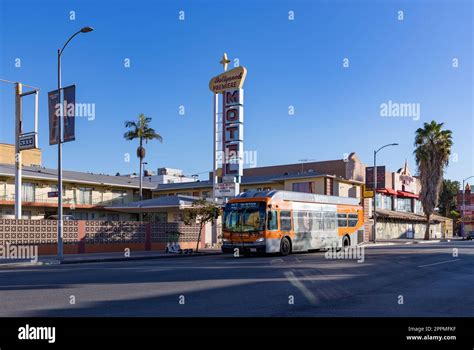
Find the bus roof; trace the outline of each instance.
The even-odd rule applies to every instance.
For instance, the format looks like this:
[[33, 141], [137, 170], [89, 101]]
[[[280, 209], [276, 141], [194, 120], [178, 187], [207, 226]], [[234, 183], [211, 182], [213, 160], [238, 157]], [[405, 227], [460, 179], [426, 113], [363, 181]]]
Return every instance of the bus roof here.
[[282, 190], [269, 190], [267, 191], [247, 191], [239, 194], [235, 199], [256, 198], [269, 198], [273, 200], [290, 201], [335, 204], [356, 205], [360, 205], [360, 201], [358, 198], [346, 197], [333, 196], [316, 194], [300, 192], [286, 191]]

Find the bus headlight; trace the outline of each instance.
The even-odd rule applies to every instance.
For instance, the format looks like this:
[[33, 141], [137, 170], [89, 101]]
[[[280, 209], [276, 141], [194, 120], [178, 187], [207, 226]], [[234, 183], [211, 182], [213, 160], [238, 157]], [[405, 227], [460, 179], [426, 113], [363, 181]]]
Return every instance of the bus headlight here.
[[265, 240], [265, 238], [262, 237], [262, 238], [255, 239], [257, 240], [254, 242], [259, 243], [266, 241]]

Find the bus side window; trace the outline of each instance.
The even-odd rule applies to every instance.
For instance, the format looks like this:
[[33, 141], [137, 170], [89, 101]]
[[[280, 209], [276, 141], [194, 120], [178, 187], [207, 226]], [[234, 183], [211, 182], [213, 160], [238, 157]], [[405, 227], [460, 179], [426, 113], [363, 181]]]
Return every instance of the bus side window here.
[[268, 212], [267, 225], [267, 230], [278, 230], [278, 220], [277, 211], [276, 211], [273, 210]]
[[291, 212], [289, 211], [280, 211], [280, 227], [281, 231], [290, 231], [291, 229]]
[[358, 218], [358, 214], [349, 214], [348, 217], [349, 217], [348, 224], [349, 222], [349, 227], [353, 227], [357, 226]]

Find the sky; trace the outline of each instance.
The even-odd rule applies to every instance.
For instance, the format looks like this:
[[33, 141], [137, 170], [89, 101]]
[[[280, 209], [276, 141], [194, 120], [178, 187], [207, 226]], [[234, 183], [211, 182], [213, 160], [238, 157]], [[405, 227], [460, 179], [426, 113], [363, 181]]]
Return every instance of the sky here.
[[[49, 146], [47, 92], [57, 88], [57, 51], [71, 35], [85, 25], [93, 26], [94, 32], [77, 35], [62, 55], [62, 86], [76, 84], [76, 101], [95, 107], [94, 117], [76, 117], [76, 140], [63, 145], [63, 169], [98, 173], [121, 174], [138, 172], [137, 141], [126, 141], [123, 137], [125, 120], [135, 120], [140, 112], [152, 118], [151, 126], [163, 137], [163, 143], [154, 141], [147, 144], [147, 169], [166, 167], [183, 169], [186, 175], [199, 174], [204, 180], [212, 166], [213, 96], [208, 87], [209, 80], [224, 71], [219, 62], [225, 51], [231, 60], [230, 69], [237, 63], [249, 70], [245, 82], [244, 147], [254, 158], [246, 166], [297, 163], [302, 159], [321, 160], [339, 159], [354, 151], [364, 163], [370, 165], [373, 161], [373, 151], [383, 145], [395, 142], [400, 146], [384, 148], [378, 155], [378, 163], [395, 172], [407, 160], [413, 174], [416, 170], [413, 154], [414, 132], [425, 123], [435, 119], [453, 132], [453, 152], [445, 177], [458, 181], [474, 174], [473, 142], [473, 4], [467, 0], [322, 1], [204, 0], [176, 1], [0, 0], [0, 78], [40, 87], [39, 118], [39, 145], [43, 152], [43, 166], [57, 168], [57, 146]], [[0, 143], [14, 143], [14, 86], [0, 82]], [[33, 130], [33, 98], [24, 98], [24, 132]], [[401, 104], [413, 107], [406, 116], [397, 116], [394, 109]], [[390, 115], [381, 112], [391, 102]]]

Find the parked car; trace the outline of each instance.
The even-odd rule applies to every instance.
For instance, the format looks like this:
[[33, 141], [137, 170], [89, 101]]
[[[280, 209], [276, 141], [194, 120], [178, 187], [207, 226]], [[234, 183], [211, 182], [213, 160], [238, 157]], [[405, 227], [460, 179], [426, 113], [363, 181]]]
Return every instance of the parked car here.
[[471, 231], [467, 233], [466, 234], [465, 238], [468, 240], [470, 240], [474, 239], [474, 231]]
[[[63, 215], [63, 221], [74, 220], [76, 220], [74, 216], [72, 215]], [[58, 215], [51, 215], [46, 219], [49, 220], [58, 220]]]

